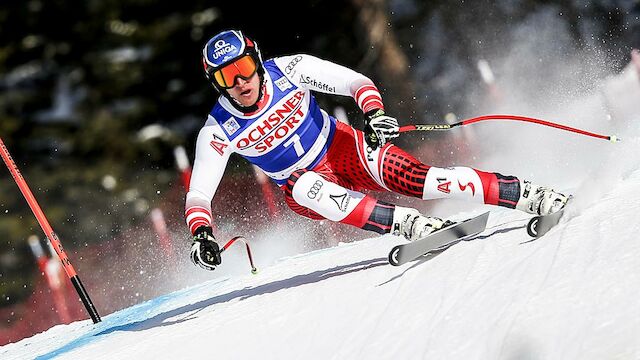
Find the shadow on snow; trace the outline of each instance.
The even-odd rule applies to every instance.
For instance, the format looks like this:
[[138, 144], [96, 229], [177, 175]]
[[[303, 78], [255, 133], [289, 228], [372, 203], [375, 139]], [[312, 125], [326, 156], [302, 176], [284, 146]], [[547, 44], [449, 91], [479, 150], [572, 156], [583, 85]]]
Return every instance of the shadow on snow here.
[[[227, 302], [237, 299], [241, 301], [252, 297], [276, 292], [285, 289], [295, 288], [304, 285], [316, 283], [335, 277], [349, 274], [389, 264], [386, 258], [376, 258], [313, 272], [306, 274], [297, 275], [287, 279], [280, 280], [257, 286], [234, 291], [161, 313], [149, 318], [113, 325], [107, 325], [107, 329], [98, 329], [86, 334], [55, 350], [37, 357], [36, 359], [49, 359], [75, 349], [91, 342], [102, 336], [119, 331], [142, 331], [157, 327], [174, 325], [193, 319], [198, 312], [210, 306]], [[165, 320], [180, 317], [179, 319], [169, 321]], [[168, 301], [172, 297], [163, 297]], [[161, 301], [154, 304], [156, 306], [160, 305]]]

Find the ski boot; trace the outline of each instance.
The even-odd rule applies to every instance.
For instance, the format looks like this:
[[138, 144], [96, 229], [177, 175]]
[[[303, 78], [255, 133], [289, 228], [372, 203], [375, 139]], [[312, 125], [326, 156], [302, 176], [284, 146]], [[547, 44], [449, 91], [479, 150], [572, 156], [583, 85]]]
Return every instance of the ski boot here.
[[453, 222], [435, 217], [422, 216], [417, 209], [396, 206], [393, 217], [392, 229], [391, 233], [397, 236], [403, 235], [408, 241], [414, 241], [422, 238], [437, 230], [441, 229], [454, 223]]
[[562, 210], [568, 201], [569, 197], [552, 189], [532, 184], [525, 180], [521, 186], [521, 195], [516, 205], [516, 209], [535, 215], [548, 215]]

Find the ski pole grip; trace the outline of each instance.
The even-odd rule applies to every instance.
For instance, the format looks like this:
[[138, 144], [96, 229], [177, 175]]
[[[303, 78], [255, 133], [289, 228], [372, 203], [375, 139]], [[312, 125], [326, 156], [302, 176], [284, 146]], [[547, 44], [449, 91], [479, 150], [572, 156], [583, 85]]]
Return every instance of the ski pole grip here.
[[401, 133], [415, 131], [442, 131], [449, 130], [454, 127], [460, 125], [456, 124], [451, 125], [447, 124], [411, 124], [413, 125], [408, 125], [400, 127], [399, 132]]

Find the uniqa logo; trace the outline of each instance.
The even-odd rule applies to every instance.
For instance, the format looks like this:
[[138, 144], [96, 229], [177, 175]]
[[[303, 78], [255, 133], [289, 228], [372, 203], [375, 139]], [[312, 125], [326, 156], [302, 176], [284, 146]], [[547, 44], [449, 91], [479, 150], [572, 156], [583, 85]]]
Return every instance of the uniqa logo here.
[[224, 39], [219, 39], [214, 45], [214, 51], [212, 55], [214, 59], [217, 59], [233, 51], [237, 50], [237, 47], [235, 45], [227, 43]]

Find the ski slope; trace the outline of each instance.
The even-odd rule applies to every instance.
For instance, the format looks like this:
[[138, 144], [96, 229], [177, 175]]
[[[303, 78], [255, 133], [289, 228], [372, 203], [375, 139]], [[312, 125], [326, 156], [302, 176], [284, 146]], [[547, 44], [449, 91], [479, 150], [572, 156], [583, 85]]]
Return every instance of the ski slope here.
[[[458, 244], [431, 259], [394, 267], [387, 264], [388, 251], [403, 240], [389, 235], [349, 243], [326, 249], [282, 259], [258, 274], [222, 277], [104, 316], [103, 322], [95, 325], [89, 320], [58, 326], [38, 335], [0, 348], [0, 359], [136, 359], [147, 358], [170, 359], [203, 358], [236, 359], [557, 359], [640, 359], [640, 241], [636, 238], [640, 232], [640, 171], [637, 167], [621, 174], [596, 201], [577, 196], [561, 223], [542, 238], [531, 242], [524, 228], [528, 215], [496, 207], [482, 206], [454, 217], [463, 218], [491, 209], [488, 229], [477, 237]], [[628, 146], [639, 148], [637, 140]]]

